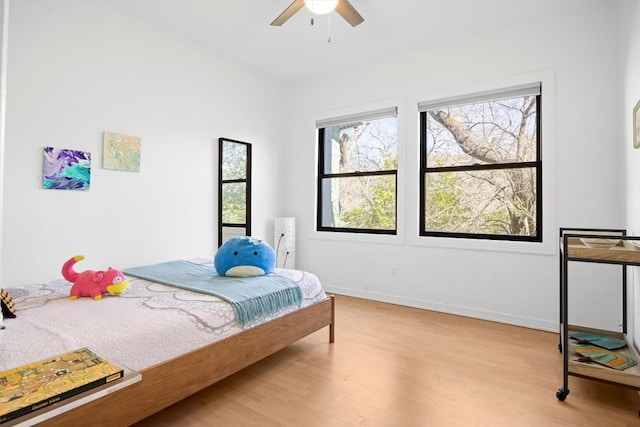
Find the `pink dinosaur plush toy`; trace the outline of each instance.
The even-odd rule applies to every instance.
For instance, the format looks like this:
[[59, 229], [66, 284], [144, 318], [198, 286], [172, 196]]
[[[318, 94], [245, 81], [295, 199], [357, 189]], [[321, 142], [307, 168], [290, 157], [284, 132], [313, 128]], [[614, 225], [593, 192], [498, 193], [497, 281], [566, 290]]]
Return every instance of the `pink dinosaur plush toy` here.
[[84, 256], [78, 255], [65, 262], [62, 268], [62, 274], [65, 279], [73, 283], [70, 293], [70, 298], [74, 300], [81, 296], [88, 296], [96, 300], [101, 300], [104, 294], [115, 295], [119, 295], [129, 288], [130, 284], [123, 274], [119, 271], [110, 267], [105, 271], [99, 271], [89, 270], [78, 273], [73, 268], [76, 262], [83, 260]]

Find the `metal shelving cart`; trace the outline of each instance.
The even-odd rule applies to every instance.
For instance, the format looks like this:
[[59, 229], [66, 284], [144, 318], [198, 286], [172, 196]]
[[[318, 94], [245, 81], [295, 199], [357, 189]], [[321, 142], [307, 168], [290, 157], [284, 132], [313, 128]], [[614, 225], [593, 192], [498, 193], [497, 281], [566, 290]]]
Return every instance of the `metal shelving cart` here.
[[[627, 347], [616, 351], [640, 363], [640, 358], [637, 351], [627, 338], [627, 271], [626, 266], [640, 266], [640, 237], [626, 235], [626, 230], [616, 229], [560, 228], [560, 338], [559, 349], [563, 354], [563, 385], [556, 393], [557, 399], [564, 401], [569, 393], [568, 376], [573, 376], [615, 384], [640, 390], [640, 364], [620, 371], [594, 363], [577, 361], [581, 357], [571, 349], [569, 341], [569, 331], [598, 333], [623, 339], [627, 342]], [[621, 265], [622, 307], [622, 332], [601, 330], [575, 325], [569, 325], [568, 314], [568, 262], [582, 262]]]

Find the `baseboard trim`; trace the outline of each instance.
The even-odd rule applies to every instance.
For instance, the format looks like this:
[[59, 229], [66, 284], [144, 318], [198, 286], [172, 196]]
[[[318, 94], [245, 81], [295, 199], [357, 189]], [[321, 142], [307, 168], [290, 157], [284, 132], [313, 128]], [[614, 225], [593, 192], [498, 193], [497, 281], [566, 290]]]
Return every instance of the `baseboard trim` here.
[[332, 286], [323, 284], [326, 292], [341, 295], [359, 298], [417, 308], [489, 321], [557, 333], [559, 332], [559, 323], [538, 319], [520, 316], [504, 313], [494, 312], [467, 307], [406, 298], [385, 294], [373, 292], [356, 290]]

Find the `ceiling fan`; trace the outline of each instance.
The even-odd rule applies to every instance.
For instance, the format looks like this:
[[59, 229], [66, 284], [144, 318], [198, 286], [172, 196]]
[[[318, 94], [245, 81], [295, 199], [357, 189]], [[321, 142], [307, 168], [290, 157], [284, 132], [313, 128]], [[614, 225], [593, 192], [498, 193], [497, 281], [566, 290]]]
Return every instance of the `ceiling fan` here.
[[311, 12], [318, 14], [323, 14], [328, 13], [334, 10], [346, 20], [351, 26], [355, 27], [364, 21], [364, 19], [351, 4], [348, 0], [295, 0], [269, 25], [274, 26], [281, 26], [305, 5]]

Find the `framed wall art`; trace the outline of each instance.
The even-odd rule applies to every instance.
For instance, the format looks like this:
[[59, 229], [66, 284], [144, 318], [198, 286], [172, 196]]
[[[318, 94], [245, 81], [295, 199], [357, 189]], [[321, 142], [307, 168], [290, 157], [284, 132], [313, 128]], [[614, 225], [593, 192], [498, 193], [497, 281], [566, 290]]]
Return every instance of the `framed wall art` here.
[[86, 191], [90, 189], [91, 160], [91, 153], [68, 149], [57, 149], [53, 147], [44, 147], [43, 178], [43, 189], [79, 190]]
[[640, 148], [640, 101], [638, 101], [633, 110], [633, 145], [635, 149]]
[[131, 136], [108, 132], [104, 132], [103, 143], [103, 168], [108, 169], [135, 172], [140, 172], [140, 137]]

